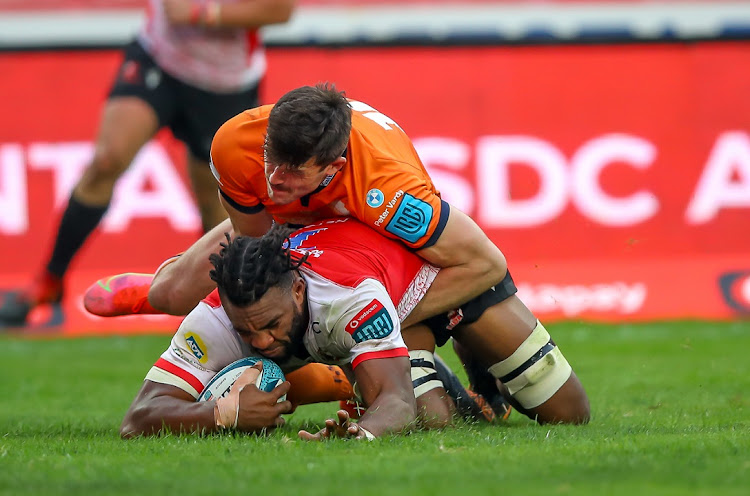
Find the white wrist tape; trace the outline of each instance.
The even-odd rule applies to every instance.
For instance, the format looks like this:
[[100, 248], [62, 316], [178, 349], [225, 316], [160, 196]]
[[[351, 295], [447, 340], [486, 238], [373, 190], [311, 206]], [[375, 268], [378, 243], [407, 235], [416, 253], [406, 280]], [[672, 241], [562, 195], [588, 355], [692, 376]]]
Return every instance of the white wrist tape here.
[[239, 395], [229, 395], [229, 396], [217, 399], [214, 409], [214, 417], [216, 425], [221, 429], [233, 429], [237, 427], [239, 412]]

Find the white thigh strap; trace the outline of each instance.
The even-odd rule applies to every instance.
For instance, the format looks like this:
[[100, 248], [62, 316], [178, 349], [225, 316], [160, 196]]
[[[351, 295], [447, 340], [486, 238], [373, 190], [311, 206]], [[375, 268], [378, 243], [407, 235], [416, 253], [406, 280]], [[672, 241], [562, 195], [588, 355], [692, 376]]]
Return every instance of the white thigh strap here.
[[525, 408], [533, 408], [539, 406], [553, 396], [567, 380], [572, 373], [572, 369], [558, 347], [552, 343], [549, 334], [541, 323], [537, 321], [537, 325], [530, 335], [509, 358], [495, 364], [489, 368], [490, 372], [506, 386], [513, 397]]

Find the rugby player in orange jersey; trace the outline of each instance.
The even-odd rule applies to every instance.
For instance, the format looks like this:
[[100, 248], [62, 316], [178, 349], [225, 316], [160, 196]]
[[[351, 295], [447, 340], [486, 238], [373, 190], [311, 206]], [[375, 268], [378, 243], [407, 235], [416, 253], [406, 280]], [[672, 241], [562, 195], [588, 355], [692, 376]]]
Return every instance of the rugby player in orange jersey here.
[[[267, 232], [273, 222], [306, 225], [320, 219], [341, 216], [353, 216], [385, 236], [401, 241], [430, 263], [442, 269], [418, 309], [403, 324], [408, 326], [428, 319], [439, 346], [445, 343], [455, 325], [475, 322], [486, 308], [502, 301], [500, 326], [509, 333], [529, 332], [537, 327], [537, 319], [516, 295], [516, 288], [507, 269], [505, 257], [471, 218], [441, 199], [408, 136], [393, 120], [364, 103], [349, 100], [331, 85], [299, 87], [282, 96], [276, 104], [248, 110], [227, 121], [215, 135], [211, 151], [211, 166], [219, 185], [220, 198], [231, 219], [216, 227], [172, 263], [162, 267], [152, 282], [146, 278], [140, 281], [143, 300], [149, 283], [148, 301], [158, 311], [184, 316], [216, 286], [210, 279], [208, 255], [216, 251], [225, 231], [257, 237]], [[467, 368], [473, 386], [484, 376], [484, 396], [496, 392], [494, 379], [484, 370], [474, 371]], [[93, 313], [105, 314], [132, 313], [129, 308], [100, 311], [90, 308]], [[153, 311], [150, 305], [134, 301], [141, 313]]]
[[[274, 222], [301, 225], [336, 216], [353, 216], [385, 236], [401, 241], [431, 263], [443, 269], [417, 315], [411, 316], [409, 324], [455, 309], [492, 288], [512, 285], [503, 254], [470, 218], [441, 199], [407, 135], [393, 120], [365, 104], [347, 99], [331, 85], [298, 88], [287, 93], [275, 104], [246, 111], [227, 121], [215, 135], [212, 147], [212, 168], [219, 184], [220, 197], [229, 215], [235, 233], [260, 237]], [[177, 261], [178, 277], [170, 277], [171, 270], [163, 270], [151, 289], [149, 300], [156, 309], [173, 314], [185, 314], [214, 287], [208, 276], [207, 254], [216, 250], [223, 233], [230, 230], [226, 222], [201, 240], [206, 249], [197, 254], [200, 268], [185, 257]], [[534, 326], [536, 321], [528, 310], [527, 325]]]

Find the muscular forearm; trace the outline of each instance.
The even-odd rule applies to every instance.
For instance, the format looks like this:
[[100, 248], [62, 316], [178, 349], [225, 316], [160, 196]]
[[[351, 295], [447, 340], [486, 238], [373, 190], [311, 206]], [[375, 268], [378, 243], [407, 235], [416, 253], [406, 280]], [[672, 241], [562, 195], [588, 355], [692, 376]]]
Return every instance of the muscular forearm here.
[[124, 419], [120, 431], [121, 437], [126, 438], [156, 435], [165, 431], [180, 432], [202, 433], [212, 432], [217, 429], [214, 417], [215, 401], [198, 402], [166, 396], [155, 396], [133, 406]]
[[419, 251], [420, 256], [441, 269], [424, 298], [403, 323], [404, 328], [436, 315], [456, 308], [482, 293], [503, 279], [507, 271], [507, 265], [504, 255], [469, 217], [455, 208], [451, 210], [448, 222], [437, 243], [433, 246]]
[[424, 298], [402, 324], [406, 328], [438, 314], [447, 312], [458, 307], [479, 295], [503, 279], [507, 269], [490, 265], [473, 264], [475, 265], [457, 266], [441, 269]]

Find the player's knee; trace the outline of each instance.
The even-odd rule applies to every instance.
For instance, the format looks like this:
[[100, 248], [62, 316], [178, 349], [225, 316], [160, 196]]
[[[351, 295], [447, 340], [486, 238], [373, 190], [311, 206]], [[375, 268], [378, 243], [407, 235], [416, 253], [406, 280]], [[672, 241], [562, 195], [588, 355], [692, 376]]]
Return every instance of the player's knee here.
[[422, 396], [417, 399], [418, 418], [420, 426], [425, 429], [441, 429], [450, 426], [453, 422], [455, 414], [455, 408], [452, 408], [450, 399], [443, 388], [437, 388]]
[[558, 392], [555, 399], [554, 409], [549, 412], [548, 419], [540, 419], [541, 423], [554, 423], [585, 424], [589, 422], [591, 418], [590, 404], [586, 393], [576, 375], [572, 373], [569, 379]]
[[582, 423], [588, 420], [589, 416], [588, 400], [569, 363], [555, 344], [542, 324], [538, 322], [536, 327], [523, 343], [507, 358], [489, 367], [489, 371], [505, 386], [512, 397], [524, 410], [537, 413], [539, 422], [563, 422]]
[[119, 151], [114, 147], [98, 145], [96, 149], [93, 159], [86, 173], [91, 176], [102, 181], [107, 180], [115, 181], [130, 165], [130, 159], [123, 153]]

